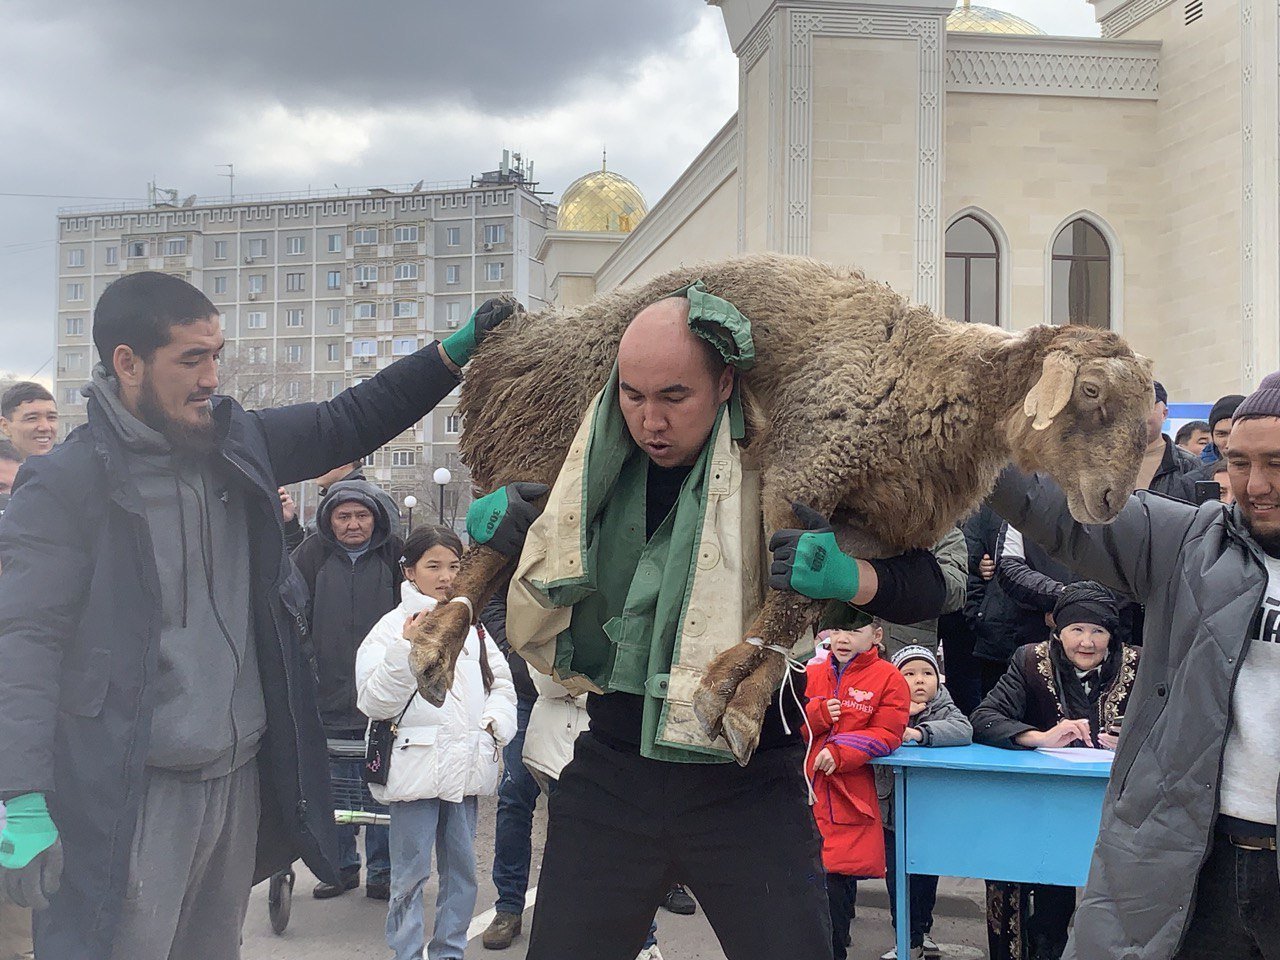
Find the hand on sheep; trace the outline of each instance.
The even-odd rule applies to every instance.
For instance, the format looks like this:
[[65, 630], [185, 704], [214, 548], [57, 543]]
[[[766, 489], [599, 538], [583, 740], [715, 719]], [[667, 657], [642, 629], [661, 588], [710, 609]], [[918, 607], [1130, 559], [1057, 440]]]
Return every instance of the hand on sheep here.
[[550, 488], [541, 483], [519, 482], [507, 485], [473, 502], [467, 512], [467, 531], [475, 543], [486, 545], [509, 557], [519, 557], [531, 523], [541, 514], [541, 509], [531, 502], [547, 494]]
[[786, 529], [777, 531], [770, 540], [769, 548], [773, 554], [769, 584], [773, 589], [794, 591], [812, 599], [851, 602], [858, 592], [860, 580], [856, 559], [844, 554], [837, 544], [834, 531], [827, 519], [806, 504], [794, 502], [791, 509], [807, 529]]
[[442, 346], [451, 361], [459, 367], [465, 366], [472, 354], [488, 333], [523, 307], [514, 298], [508, 297], [490, 298], [477, 308], [465, 324], [443, 342]]

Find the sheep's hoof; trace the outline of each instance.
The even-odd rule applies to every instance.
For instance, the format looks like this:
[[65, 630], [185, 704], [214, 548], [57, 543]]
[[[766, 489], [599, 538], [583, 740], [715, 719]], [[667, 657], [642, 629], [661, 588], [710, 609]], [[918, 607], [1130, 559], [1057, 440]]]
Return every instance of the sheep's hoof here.
[[759, 743], [762, 721], [762, 717], [754, 716], [754, 711], [741, 709], [736, 702], [731, 702], [723, 715], [723, 733], [737, 762], [744, 767], [749, 763]]
[[424, 619], [413, 639], [410, 654], [410, 666], [417, 679], [419, 693], [430, 703], [438, 707], [442, 706], [453, 682], [457, 654], [464, 644], [470, 624], [470, 611], [462, 604], [445, 603], [439, 606]]
[[723, 718], [730, 699], [733, 693], [732, 689], [724, 690], [722, 685], [713, 688], [705, 678], [694, 694], [692, 704], [694, 714], [708, 739], [714, 741], [721, 734]]

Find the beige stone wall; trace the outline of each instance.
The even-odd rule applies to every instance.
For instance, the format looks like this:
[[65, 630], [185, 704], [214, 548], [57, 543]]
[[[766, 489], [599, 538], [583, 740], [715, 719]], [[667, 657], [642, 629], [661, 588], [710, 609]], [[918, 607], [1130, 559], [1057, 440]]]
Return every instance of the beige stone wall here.
[[575, 276], [562, 274], [556, 277], [551, 293], [553, 305], [562, 309], [567, 309], [582, 305], [592, 299], [596, 292], [593, 276]]
[[1014, 330], [1049, 321], [1046, 311], [1046, 251], [1059, 224], [1080, 210], [1092, 211], [1116, 232], [1123, 257], [1123, 309], [1119, 326], [1141, 352], [1152, 354], [1160, 347], [1160, 326], [1156, 313], [1158, 263], [1155, 244], [1157, 203], [1153, 186], [1155, 158], [1152, 148], [1156, 124], [1156, 104], [1148, 101], [951, 93], [946, 104], [946, 161], [943, 190], [945, 223], [966, 207], [976, 206], [990, 214], [1008, 236], [1009, 248], [1001, 264], [1010, 286], [1010, 312], [1002, 324]]
[[1204, 4], [1204, 18], [1186, 27], [1183, 4], [1173, 3], [1125, 34], [1125, 38], [1162, 40], [1160, 99], [1155, 135], [1156, 193], [1160, 223], [1156, 239], [1158, 304], [1158, 373], [1174, 398], [1209, 400], [1253, 385], [1241, 383], [1241, 217], [1242, 175], [1240, 31], [1238, 3]]
[[913, 40], [817, 37], [812, 44], [814, 87], [812, 94], [813, 143], [810, 254], [823, 260], [855, 264], [909, 296], [914, 291], [918, 137], [917, 124], [919, 89], [918, 44]]
[[[766, 51], [747, 73], [745, 97], [739, 111], [740, 129], [745, 132], [745, 169], [739, 171], [745, 179], [744, 238], [746, 252], [757, 252], [769, 249], [769, 242], [766, 232], [766, 191], [771, 188], [768, 183], [769, 101], [769, 66], [772, 52]], [[738, 216], [736, 201], [732, 224], [736, 235]]]
[[665, 271], [703, 261], [723, 259], [737, 254], [738, 185], [736, 176], [726, 180], [695, 210], [648, 256], [620, 281], [619, 287], [641, 283]]

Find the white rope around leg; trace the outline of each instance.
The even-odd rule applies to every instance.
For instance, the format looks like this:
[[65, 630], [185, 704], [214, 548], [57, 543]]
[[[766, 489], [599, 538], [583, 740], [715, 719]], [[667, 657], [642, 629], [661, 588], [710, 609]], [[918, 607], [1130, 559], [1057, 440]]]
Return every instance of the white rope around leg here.
[[462, 603], [467, 606], [469, 613], [469, 619], [474, 622], [475, 618], [474, 608], [471, 600], [467, 597], [463, 595], [451, 598], [448, 602], [451, 603]]
[[[747, 637], [745, 643], [782, 655], [787, 668], [779, 688], [779, 715], [785, 733], [790, 735], [792, 731], [786, 717], [783, 702], [783, 690], [787, 690], [803, 717], [804, 707], [795, 688], [793, 673], [805, 674], [806, 669], [805, 665], [791, 657], [790, 649], [777, 644], [766, 643], [761, 637]], [[804, 765], [807, 792], [810, 805], [814, 804], [817, 798], [807, 772], [809, 755], [813, 745], [813, 732], [807, 720], [804, 724], [806, 739], [806, 749]]]

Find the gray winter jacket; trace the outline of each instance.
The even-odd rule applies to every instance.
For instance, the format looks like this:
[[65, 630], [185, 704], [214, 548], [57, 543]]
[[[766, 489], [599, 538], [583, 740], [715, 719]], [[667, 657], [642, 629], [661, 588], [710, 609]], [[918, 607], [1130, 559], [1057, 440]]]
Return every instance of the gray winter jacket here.
[[[938, 692], [926, 705], [922, 712], [908, 721], [908, 726], [920, 729], [924, 737], [918, 746], [929, 747], [964, 746], [971, 743], [973, 730], [970, 721], [954, 702], [946, 687], [940, 684]], [[892, 768], [878, 765], [874, 767], [877, 793], [885, 829], [893, 829], [893, 809], [892, 800], [894, 779]], [[898, 749], [916, 749], [904, 746]]]
[[1250, 624], [1262, 604], [1268, 582], [1262, 550], [1249, 535], [1236, 509], [1214, 502], [1198, 507], [1143, 491], [1134, 494], [1111, 526], [1082, 525], [1071, 519], [1063, 493], [1047, 478], [1029, 477], [1011, 469], [1004, 472], [988, 502], [999, 514], [1076, 571], [1146, 604], [1143, 656], [1123, 724], [1085, 894], [1075, 915], [1073, 937], [1063, 960], [1167, 960], [1175, 955], [1193, 912], [1197, 877], [1211, 847], [1218, 810], [1218, 786], [1231, 716], [1231, 694], [1240, 664], [1247, 653]]

